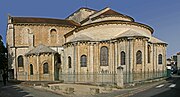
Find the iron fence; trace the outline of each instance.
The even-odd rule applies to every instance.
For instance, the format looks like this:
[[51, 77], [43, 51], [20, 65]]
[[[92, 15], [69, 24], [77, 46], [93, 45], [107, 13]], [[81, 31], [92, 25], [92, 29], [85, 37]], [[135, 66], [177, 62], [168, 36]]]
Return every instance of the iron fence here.
[[[60, 79], [58, 80], [63, 80], [64, 82], [77, 83], [86, 83], [103, 84], [116, 84], [117, 82], [117, 73], [113, 72], [96, 72], [92, 73], [60, 73], [58, 77]], [[126, 84], [140, 82], [144, 82], [144, 81], [156, 79], [166, 77], [167, 75], [166, 71], [157, 71], [155, 72], [123, 72], [123, 83]], [[55, 79], [55, 75], [53, 74], [36, 74], [30, 75], [23, 73], [19, 73], [17, 77], [18, 80], [35, 81], [53, 81]]]

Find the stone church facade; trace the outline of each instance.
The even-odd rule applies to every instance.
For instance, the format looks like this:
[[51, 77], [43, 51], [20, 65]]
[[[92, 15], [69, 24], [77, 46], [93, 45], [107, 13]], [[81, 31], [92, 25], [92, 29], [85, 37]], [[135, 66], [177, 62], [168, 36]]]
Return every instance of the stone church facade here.
[[[87, 8], [81, 8], [76, 11], [65, 19], [40, 18], [30, 17], [16, 17], [10, 16], [8, 17], [7, 34], [8, 59], [8, 63], [11, 77], [18, 80], [37, 81], [51, 81], [60, 80], [78, 82], [91, 82], [93, 83], [113, 80], [114, 83], [116, 83], [118, 79], [116, 77], [118, 70], [117, 68], [122, 67], [123, 80], [129, 79], [129, 81], [140, 81], [148, 78], [152, 78], [159, 72], [165, 72], [166, 68], [166, 43], [154, 37], [153, 34], [154, 30], [150, 26], [140, 23], [136, 22], [132, 17], [122, 14], [113, 10], [109, 8], [105, 8], [99, 11]], [[146, 75], [151, 73], [151, 76], [146, 76]]]

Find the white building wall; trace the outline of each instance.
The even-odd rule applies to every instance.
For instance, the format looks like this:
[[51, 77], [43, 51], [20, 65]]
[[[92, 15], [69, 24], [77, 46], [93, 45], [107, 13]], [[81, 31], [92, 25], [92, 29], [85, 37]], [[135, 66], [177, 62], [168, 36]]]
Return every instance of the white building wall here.
[[179, 70], [180, 68], [180, 55], [177, 55], [177, 66]]

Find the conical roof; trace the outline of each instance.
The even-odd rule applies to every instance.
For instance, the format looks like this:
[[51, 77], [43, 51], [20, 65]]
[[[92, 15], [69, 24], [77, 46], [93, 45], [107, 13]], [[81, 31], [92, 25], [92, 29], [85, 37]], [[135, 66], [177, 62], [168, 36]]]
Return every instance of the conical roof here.
[[131, 30], [128, 30], [116, 36], [115, 39], [117, 38], [130, 37], [146, 37], [146, 36], [140, 33], [130, 29]]
[[167, 44], [167, 43], [154, 37], [152, 35], [151, 42], [154, 43], [160, 43]]
[[70, 41], [70, 42], [74, 42], [77, 41], [75, 42], [80, 41], [93, 41], [93, 38], [90, 37], [86, 35], [82, 34], [81, 34], [77, 36], [71, 40]]
[[44, 53], [58, 53], [54, 50], [53, 50], [50, 48], [42, 44], [39, 45], [35, 48], [31, 50], [27, 53], [25, 54], [28, 55], [35, 54], [36, 55]]

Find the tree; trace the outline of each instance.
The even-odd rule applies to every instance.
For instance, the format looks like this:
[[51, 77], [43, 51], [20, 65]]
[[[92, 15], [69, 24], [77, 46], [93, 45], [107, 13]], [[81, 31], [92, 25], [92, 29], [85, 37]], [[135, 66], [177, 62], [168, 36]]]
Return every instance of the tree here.
[[0, 36], [0, 69], [2, 69], [5, 74], [6, 71], [6, 74], [8, 69], [7, 58], [7, 50], [3, 43], [1, 34]]

